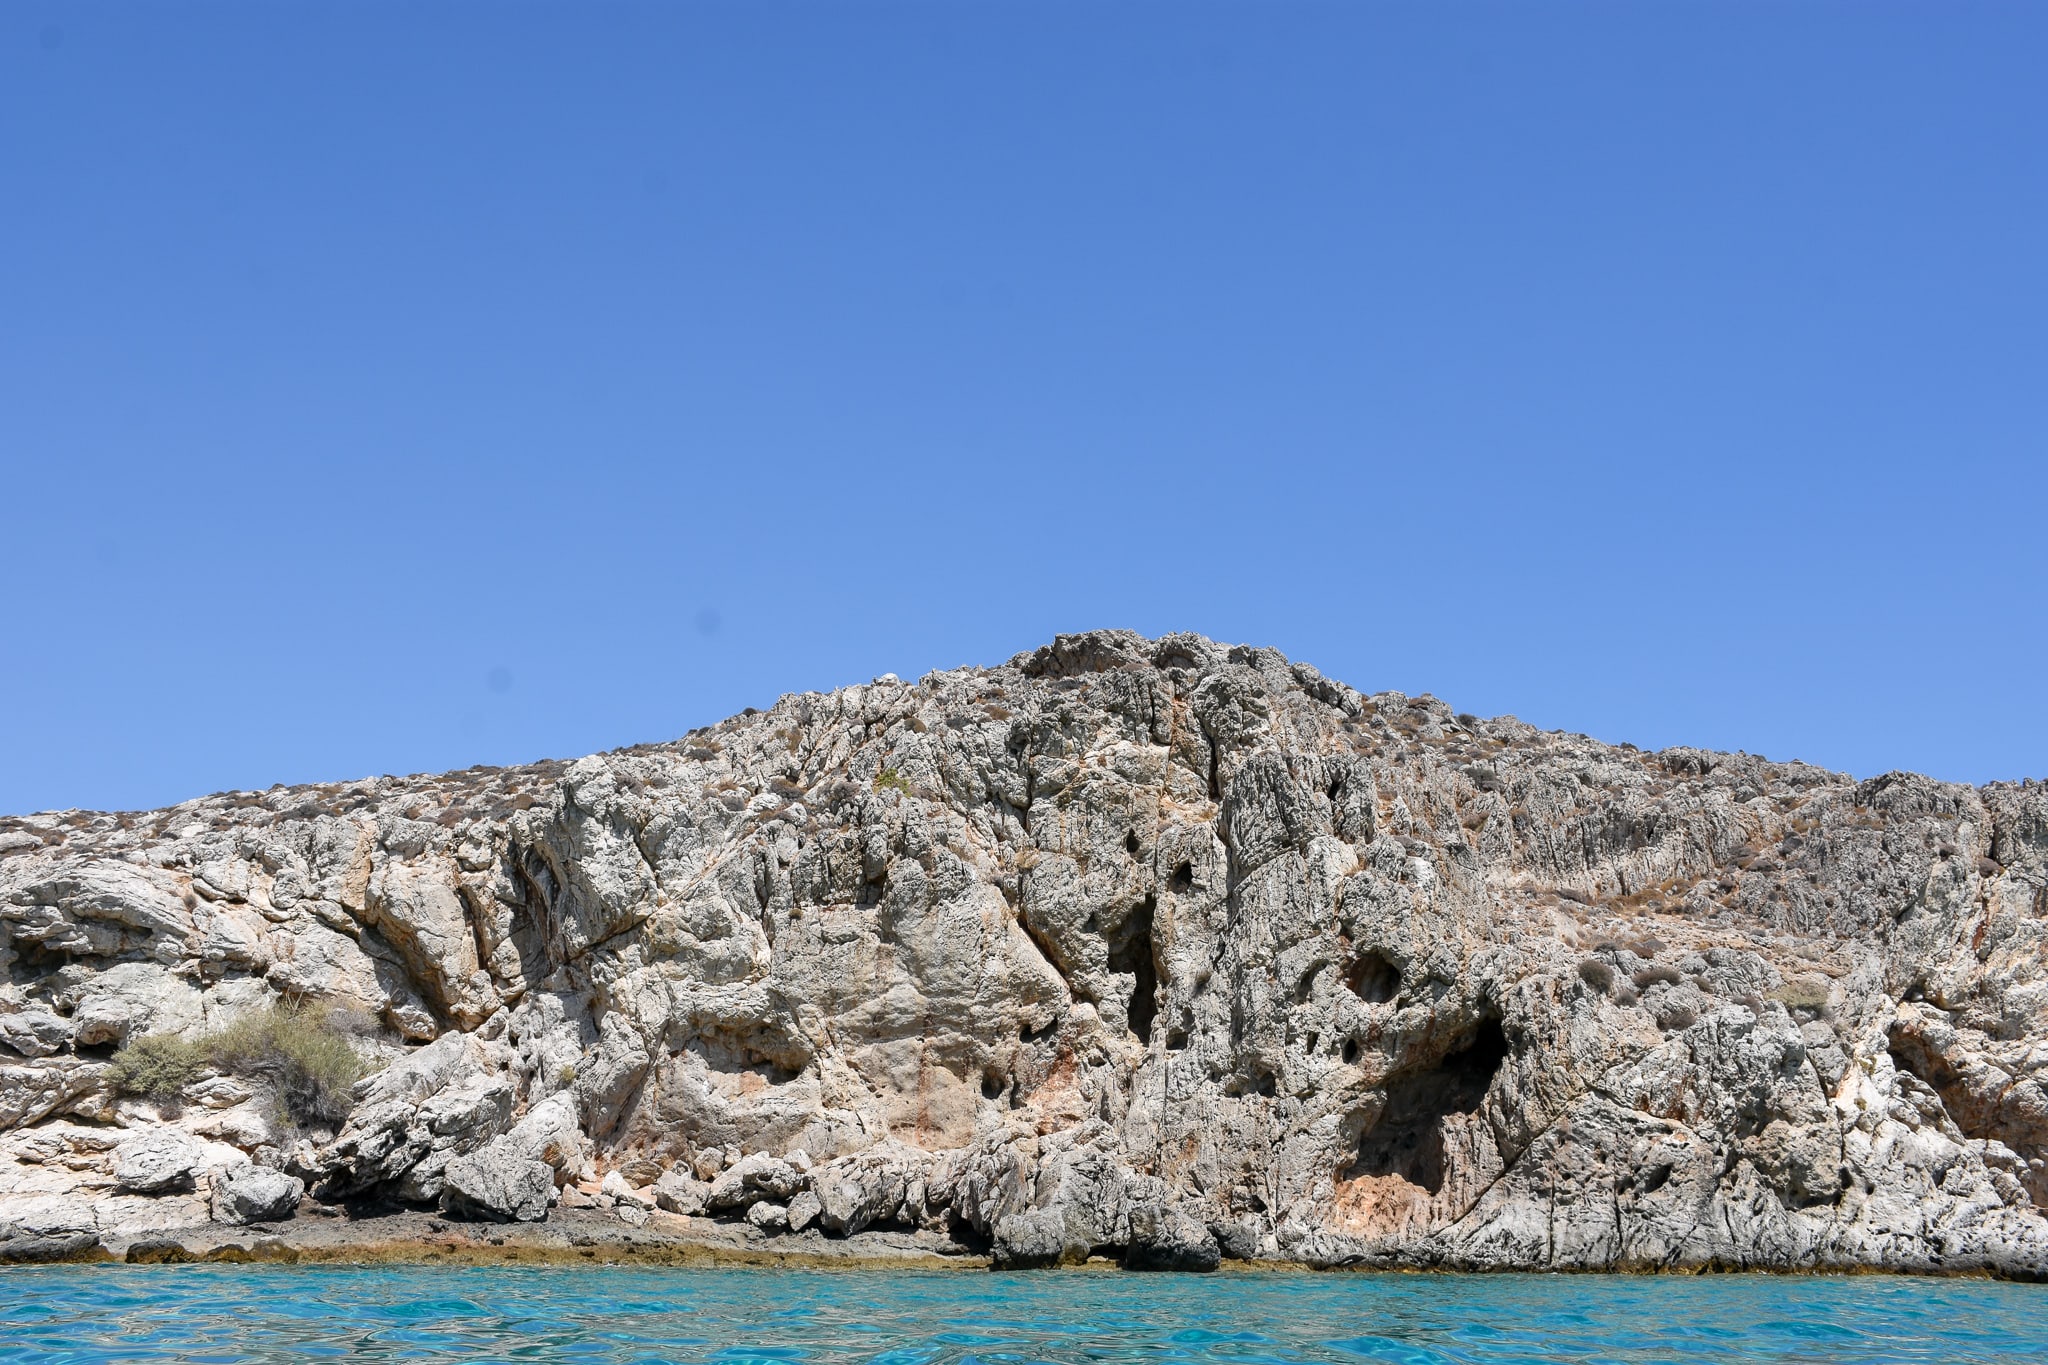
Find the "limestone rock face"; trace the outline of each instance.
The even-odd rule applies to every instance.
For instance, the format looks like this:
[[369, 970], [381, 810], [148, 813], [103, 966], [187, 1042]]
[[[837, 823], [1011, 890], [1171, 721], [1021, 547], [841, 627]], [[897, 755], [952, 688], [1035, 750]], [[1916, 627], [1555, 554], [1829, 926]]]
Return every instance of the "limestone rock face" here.
[[[2048, 789], [2029, 783], [1967, 788], [1898, 772], [1862, 781], [1799, 764], [1680, 748], [1656, 753], [1459, 713], [1431, 697], [1359, 693], [1271, 650], [1107, 631], [1065, 637], [1004, 664], [798, 695], [677, 740], [563, 763], [226, 794], [146, 813], [59, 812], [0, 821], [0, 1245], [41, 1256], [235, 1205], [232, 1155], [302, 1182], [315, 1200], [386, 1200], [475, 1218], [543, 1219], [552, 1200], [749, 1222], [759, 1237], [932, 1229], [1017, 1266], [1116, 1256], [1135, 1267], [1201, 1268], [1222, 1257], [1442, 1267], [1878, 1267], [2048, 1275]], [[108, 1058], [135, 1037], [206, 1029], [277, 1000], [375, 1018], [377, 1062], [344, 1121], [297, 1129], [244, 1078], [201, 1076], [176, 1100], [117, 1094]]]

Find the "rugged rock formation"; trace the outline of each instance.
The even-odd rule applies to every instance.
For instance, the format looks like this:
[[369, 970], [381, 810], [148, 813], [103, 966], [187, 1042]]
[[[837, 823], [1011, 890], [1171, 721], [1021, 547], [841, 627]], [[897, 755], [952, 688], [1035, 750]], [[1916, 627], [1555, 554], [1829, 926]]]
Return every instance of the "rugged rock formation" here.
[[[2048, 1274], [2048, 791], [2030, 784], [1969, 788], [1896, 773], [1862, 782], [1802, 765], [1685, 749], [1653, 753], [1456, 713], [1434, 698], [1360, 694], [1270, 650], [1101, 631], [1064, 638], [1004, 665], [795, 696], [670, 743], [538, 766], [214, 796], [155, 813], [57, 813], [0, 821], [0, 1257], [48, 1258], [208, 1221], [279, 1217], [292, 1179], [321, 1207], [431, 1206], [467, 1218], [537, 1219], [551, 1203], [647, 1219], [722, 1218], [763, 1242], [918, 1228], [1016, 1265], [1116, 1254], [1133, 1266], [1204, 1267], [1222, 1257], [1448, 1267], [1880, 1267]], [[380, 1059], [343, 1121], [297, 1128], [260, 1083], [209, 1073], [162, 1103], [115, 1092], [109, 1058], [130, 1038], [206, 1028], [277, 1001], [376, 1021], [360, 1044]]]

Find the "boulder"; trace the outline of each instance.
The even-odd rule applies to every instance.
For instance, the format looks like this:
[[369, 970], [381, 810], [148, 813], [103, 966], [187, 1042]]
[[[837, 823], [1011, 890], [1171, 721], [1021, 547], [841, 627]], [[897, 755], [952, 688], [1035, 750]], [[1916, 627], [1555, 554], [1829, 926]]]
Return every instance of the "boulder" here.
[[125, 1141], [115, 1149], [113, 1175], [116, 1187], [123, 1192], [152, 1195], [192, 1189], [198, 1171], [206, 1159], [206, 1149], [197, 1138], [178, 1128], [162, 1127]]
[[889, 1141], [857, 1155], [815, 1166], [808, 1179], [820, 1202], [819, 1225], [829, 1233], [845, 1237], [872, 1225], [896, 1220], [902, 1211], [905, 1197], [914, 1181], [921, 1181], [929, 1157], [899, 1142]]
[[1055, 1205], [1004, 1215], [995, 1222], [991, 1253], [997, 1269], [1028, 1269], [1085, 1263], [1094, 1248], [1080, 1219], [1069, 1218], [1066, 1207]]
[[505, 1137], [526, 1158], [543, 1162], [552, 1169], [557, 1184], [580, 1178], [589, 1170], [591, 1142], [582, 1131], [573, 1095], [563, 1092], [548, 1097], [533, 1105], [525, 1115], [512, 1125]]
[[606, 1173], [600, 1183], [600, 1192], [610, 1196], [617, 1205], [630, 1205], [645, 1211], [657, 1207], [657, 1200], [652, 1190], [634, 1186], [622, 1172], [615, 1170]]
[[1129, 1210], [1130, 1238], [1124, 1257], [1124, 1267], [1134, 1270], [1176, 1271], [1213, 1271], [1220, 1265], [1220, 1247], [1205, 1223], [1175, 1206], [1138, 1205]]
[[25, 1058], [36, 1058], [50, 1055], [71, 1046], [74, 1029], [72, 1022], [46, 1010], [28, 1010], [16, 1013], [0, 1014], [0, 1046], [5, 1046]]
[[698, 1216], [706, 1212], [709, 1186], [685, 1169], [678, 1167], [666, 1172], [653, 1183], [652, 1192], [659, 1207], [669, 1212], [684, 1216]]
[[791, 1232], [800, 1232], [817, 1220], [823, 1206], [814, 1191], [806, 1190], [794, 1195], [787, 1207], [786, 1219], [788, 1228]]
[[508, 1136], [495, 1139], [474, 1153], [453, 1159], [446, 1168], [440, 1206], [449, 1217], [474, 1221], [533, 1222], [544, 1220], [554, 1189], [554, 1173], [547, 1163], [526, 1156]]
[[282, 1221], [292, 1217], [305, 1190], [304, 1181], [268, 1166], [249, 1165], [230, 1168], [216, 1176], [213, 1183], [213, 1215], [216, 1221], [235, 1224]]
[[13, 1206], [0, 1216], [0, 1264], [29, 1264], [93, 1259], [100, 1254], [101, 1241], [94, 1209], [83, 1200], [62, 1197], [34, 1196], [18, 1201], [6, 1201]]
[[720, 1213], [742, 1210], [763, 1199], [786, 1200], [807, 1184], [807, 1179], [786, 1161], [763, 1153], [755, 1153], [744, 1157], [721, 1173], [711, 1184], [706, 1196], [706, 1207], [709, 1212]]

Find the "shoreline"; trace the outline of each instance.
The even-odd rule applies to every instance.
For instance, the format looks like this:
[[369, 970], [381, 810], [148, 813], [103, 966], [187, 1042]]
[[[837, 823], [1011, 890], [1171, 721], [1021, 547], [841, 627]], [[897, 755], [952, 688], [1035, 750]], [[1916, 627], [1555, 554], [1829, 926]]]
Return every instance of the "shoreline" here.
[[[638, 1228], [597, 1210], [554, 1210], [543, 1223], [462, 1223], [425, 1211], [404, 1211], [344, 1219], [294, 1219], [285, 1223], [236, 1226], [209, 1224], [44, 1248], [47, 1254], [11, 1259], [0, 1266], [222, 1264], [330, 1266], [501, 1267], [568, 1268], [579, 1267], [974, 1272], [995, 1270], [993, 1257], [934, 1232], [865, 1231], [846, 1238], [828, 1238], [815, 1231], [767, 1236], [744, 1224], [655, 1212]], [[1605, 1275], [1636, 1278], [1754, 1275], [1829, 1278], [1979, 1279], [2012, 1283], [2044, 1283], [2040, 1275], [1988, 1266], [1746, 1265], [1479, 1267], [1393, 1262], [1322, 1263], [1288, 1258], [1224, 1261], [1215, 1272], [1228, 1275], [1305, 1274], [1447, 1275], [1473, 1278], [1507, 1275]], [[1127, 1268], [1110, 1256], [1051, 1268], [1068, 1273], [1124, 1272]]]

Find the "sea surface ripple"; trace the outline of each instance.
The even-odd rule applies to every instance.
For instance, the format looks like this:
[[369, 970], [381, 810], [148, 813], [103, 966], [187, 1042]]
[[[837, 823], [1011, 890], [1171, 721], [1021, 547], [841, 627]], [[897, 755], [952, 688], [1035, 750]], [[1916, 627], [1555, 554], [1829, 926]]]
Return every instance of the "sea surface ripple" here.
[[0, 1271], [0, 1362], [569, 1361], [624, 1365], [682, 1362], [752, 1365], [856, 1361], [883, 1364], [1146, 1361], [1483, 1363], [1622, 1362], [1958, 1362], [2048, 1360], [2048, 1289], [1980, 1281], [1888, 1278], [1491, 1276], [1236, 1273], [1202, 1277], [1081, 1272], [1036, 1274], [497, 1268], [155, 1266], [18, 1268]]

